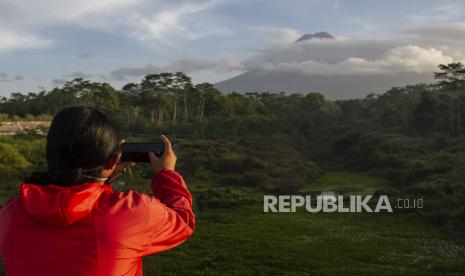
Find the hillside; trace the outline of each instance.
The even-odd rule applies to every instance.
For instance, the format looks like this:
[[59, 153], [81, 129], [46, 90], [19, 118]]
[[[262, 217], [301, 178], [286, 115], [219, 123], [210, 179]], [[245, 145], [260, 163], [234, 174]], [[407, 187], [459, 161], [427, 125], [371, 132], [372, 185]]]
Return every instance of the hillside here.
[[431, 74], [422, 74], [410, 73], [386, 75], [339, 75], [335, 76], [323, 75], [309, 75], [298, 73], [271, 71], [249, 71], [240, 75], [230, 79], [216, 83], [215, 87], [221, 91], [227, 93], [235, 91], [240, 92], [250, 92], [255, 91], [268, 92], [278, 92], [285, 91], [289, 93], [299, 93], [318, 92], [322, 94], [327, 98], [332, 100], [341, 99], [361, 98], [371, 93], [381, 93], [386, 91], [395, 86], [403, 86], [418, 83], [431, 83], [433, 80]]

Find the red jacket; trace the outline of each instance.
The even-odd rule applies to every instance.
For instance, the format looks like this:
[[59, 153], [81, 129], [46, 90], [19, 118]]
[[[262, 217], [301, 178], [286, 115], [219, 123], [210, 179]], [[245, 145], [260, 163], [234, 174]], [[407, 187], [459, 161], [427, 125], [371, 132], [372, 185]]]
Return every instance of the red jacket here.
[[126, 192], [113, 192], [110, 184], [90, 183], [67, 187], [61, 187], [53, 185], [41, 186], [30, 184], [21, 184], [19, 195], [8, 201], [0, 210], [0, 248], [7, 274], [12, 275], [101, 275], [142, 275], [142, 256], [158, 253], [174, 247], [185, 241], [194, 231], [195, 219], [192, 209], [192, 198], [181, 176], [173, 171], [162, 171], [153, 178], [151, 185], [153, 196], [132, 191]]

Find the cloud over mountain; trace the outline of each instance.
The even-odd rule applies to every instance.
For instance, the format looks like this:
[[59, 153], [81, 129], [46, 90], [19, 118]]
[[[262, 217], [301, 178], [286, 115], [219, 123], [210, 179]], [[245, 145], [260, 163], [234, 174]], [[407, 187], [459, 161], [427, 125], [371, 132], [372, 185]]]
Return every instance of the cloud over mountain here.
[[[385, 89], [389, 86], [395, 86], [408, 84], [407, 79], [393, 77], [402, 74], [408, 74], [412, 81], [432, 81], [433, 73], [439, 64], [465, 61], [465, 23], [448, 23], [431, 26], [412, 27], [404, 30], [394, 36], [382, 38], [358, 38], [336, 37], [326, 33], [323, 37], [314, 37], [311, 33], [300, 38], [297, 43], [285, 43], [258, 50], [257, 54], [243, 61], [244, 68], [249, 71], [240, 76], [217, 84], [219, 88], [225, 91], [237, 90], [242, 91], [250, 91], [254, 90], [269, 91], [307, 92], [316, 89], [323, 93], [340, 94], [342, 98], [350, 97], [351, 91], [382, 92], [382, 90], [373, 91], [373, 85], [368, 89], [362, 81], [354, 81], [358, 76], [375, 77], [381, 83], [380, 88]], [[270, 78], [285, 80], [279, 76], [279, 72], [298, 83], [288, 84], [289, 90], [284, 86], [274, 83]], [[319, 76], [330, 76], [324, 79], [329, 83], [315, 79]], [[339, 86], [328, 82], [342, 82]], [[291, 77], [292, 73], [302, 77]]]
[[299, 38], [301, 36], [299, 31], [296, 30], [291, 28], [283, 28], [263, 27], [256, 27], [251, 29], [254, 31], [263, 34], [269, 37], [274, 40], [281, 42], [292, 42]]
[[283, 68], [281, 69], [300, 67], [302, 72], [317, 73], [319, 68], [325, 74], [333, 72], [338, 74], [342, 73], [397, 72], [407, 71], [416, 72], [429, 72], [435, 68], [431, 65], [447, 62], [454, 60], [458, 61], [465, 60], [465, 23], [450, 23], [427, 27], [410, 28], [402, 31], [399, 35], [385, 38], [355, 38], [337, 37], [333, 39], [307, 39], [298, 43], [291, 43], [275, 45], [264, 49], [258, 50], [258, 54], [244, 61], [245, 67], [251, 70], [265, 70]]
[[441, 51], [434, 48], [424, 48], [412, 45], [406, 45], [387, 50], [379, 58], [373, 59], [369, 59], [358, 57], [349, 57], [343, 60], [334, 63], [318, 62], [313, 60], [293, 61], [262, 63], [262, 69], [266, 71], [274, 71], [297, 72], [305, 74], [318, 75], [341, 75], [360, 74], [364, 75], [379, 74], [391, 74], [404, 72], [427, 73], [433, 72], [437, 67], [438, 64], [449, 63], [455, 60], [451, 57], [446, 55]]

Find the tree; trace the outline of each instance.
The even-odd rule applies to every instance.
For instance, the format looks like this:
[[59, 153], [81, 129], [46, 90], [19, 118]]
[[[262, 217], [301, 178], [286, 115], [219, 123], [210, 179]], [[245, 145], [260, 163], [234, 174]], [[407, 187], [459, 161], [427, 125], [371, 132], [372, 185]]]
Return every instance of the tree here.
[[119, 94], [120, 101], [125, 111], [126, 115], [126, 120], [127, 124], [130, 124], [132, 120], [132, 116], [135, 120], [137, 111], [136, 110], [138, 107], [138, 99], [140, 92], [141, 87], [137, 84], [133, 83], [129, 83], [122, 87], [122, 89]]
[[204, 117], [206, 106], [208, 101], [216, 95], [219, 95], [220, 93], [212, 84], [208, 83], [202, 83], [195, 86], [195, 91], [197, 92], [198, 98], [198, 112], [197, 116], [202, 123]]
[[463, 64], [459, 62], [460, 63], [451, 63], [446, 65], [442, 64], [439, 65], [440, 72], [435, 72], [434, 77], [439, 80], [438, 84], [444, 88], [454, 90], [465, 89], [465, 68]]
[[157, 127], [161, 127], [164, 122], [165, 107], [168, 101], [166, 97], [169, 87], [171, 80], [171, 73], [163, 73], [159, 74], [153, 74], [147, 75], [144, 79], [141, 84], [142, 92], [141, 98], [140, 105], [145, 106], [146, 110], [149, 110], [153, 120], [153, 112], [157, 112]]
[[437, 112], [439, 106], [438, 102], [434, 97], [433, 93], [430, 91], [424, 91], [421, 95], [421, 100], [414, 111], [415, 125], [416, 128], [421, 131], [434, 130], [436, 127], [438, 120]]
[[[435, 72], [434, 75], [435, 79], [438, 79], [438, 85], [445, 93], [449, 95], [449, 116], [450, 134], [459, 133], [461, 132], [462, 118], [462, 113], [463, 99], [462, 95], [464, 94], [465, 90], [465, 68], [463, 64], [459, 62], [460, 63], [451, 63], [446, 65], [442, 64], [438, 66], [441, 72]], [[454, 117], [456, 117], [456, 124], [454, 124]]]

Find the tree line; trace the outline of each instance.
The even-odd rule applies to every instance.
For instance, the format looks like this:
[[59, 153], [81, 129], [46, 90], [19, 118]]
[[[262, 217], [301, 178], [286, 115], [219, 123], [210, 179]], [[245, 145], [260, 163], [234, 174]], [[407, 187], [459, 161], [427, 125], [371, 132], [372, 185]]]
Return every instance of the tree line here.
[[0, 112], [10, 116], [29, 117], [47, 114], [52, 116], [65, 107], [75, 105], [88, 105], [95, 106], [111, 114], [121, 127], [132, 130], [155, 129], [184, 129], [186, 134], [191, 129], [204, 129], [199, 135], [208, 137], [210, 131], [218, 134], [218, 125], [222, 125], [230, 130], [223, 130], [228, 135], [269, 135], [279, 133], [291, 134], [295, 140], [315, 141], [320, 136], [331, 135], [342, 126], [369, 131], [386, 130], [421, 134], [435, 132], [447, 133], [452, 136], [462, 134], [465, 122], [463, 117], [465, 106], [465, 69], [462, 63], [452, 63], [438, 66], [439, 71], [433, 74], [438, 81], [432, 84], [419, 84], [402, 87], [395, 87], [380, 95], [371, 94], [362, 99], [328, 101], [321, 93], [295, 94], [260, 92], [222, 94], [210, 83], [193, 84], [190, 77], [181, 72], [153, 74], [145, 76], [140, 83], [128, 83], [118, 90], [107, 83], [95, 82], [78, 78], [50, 90], [36, 93], [13, 93], [8, 97], [0, 98]]

